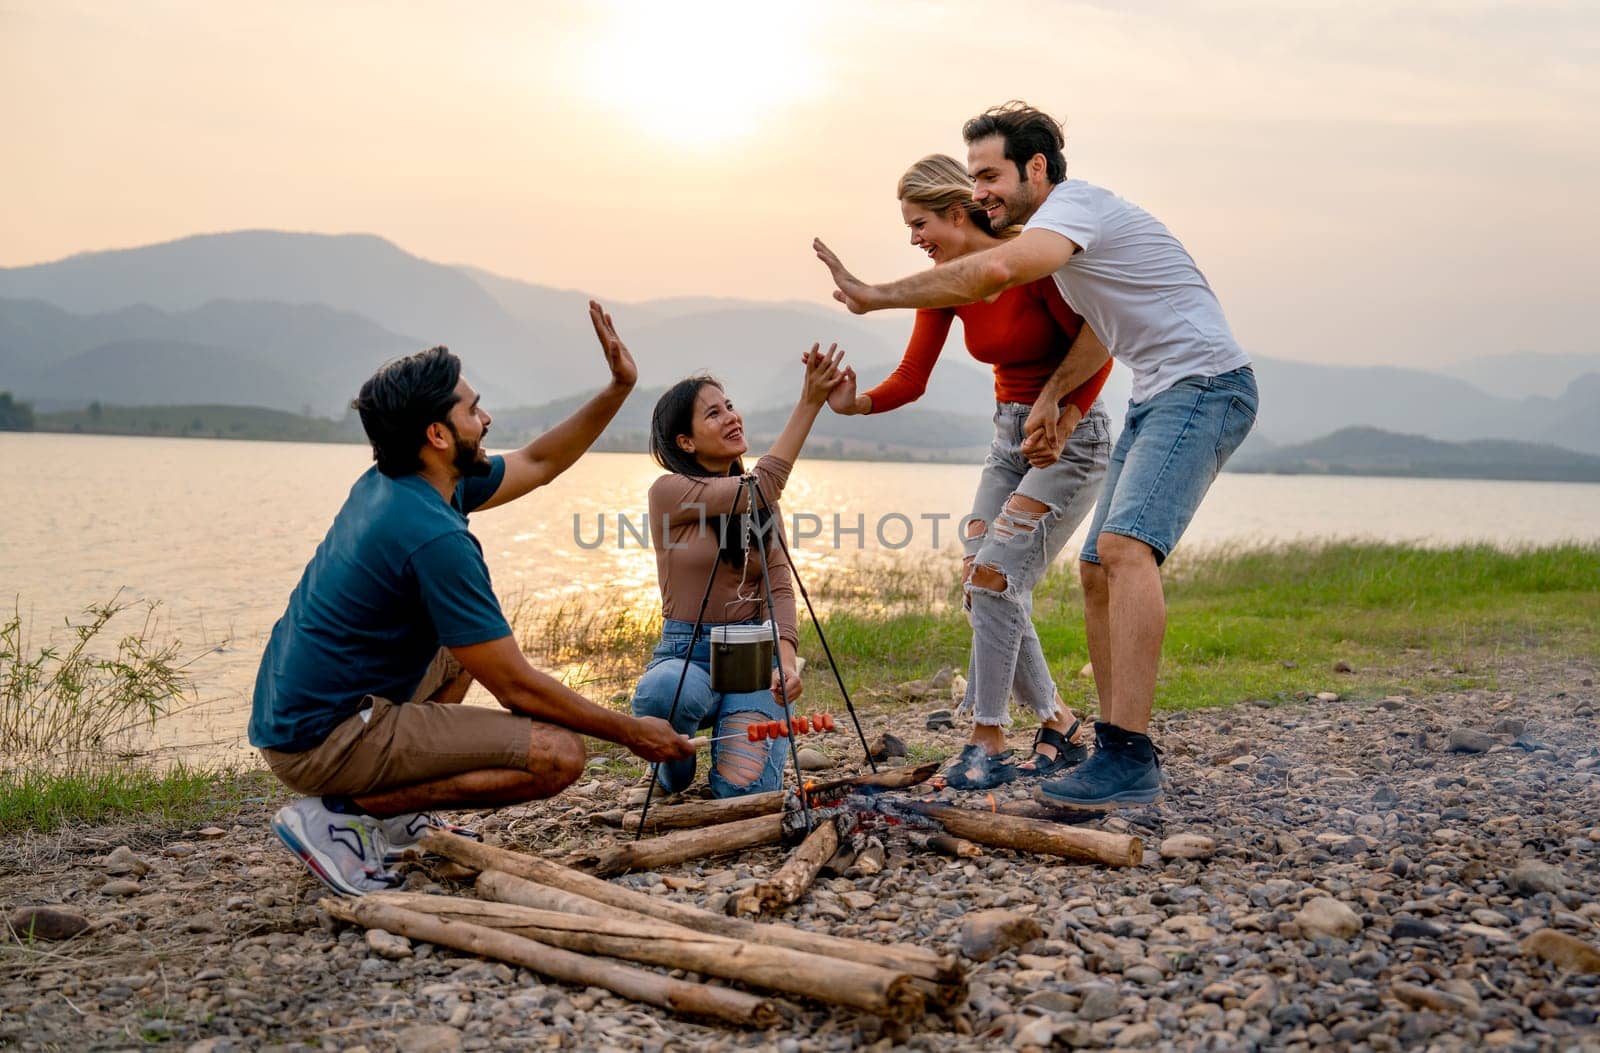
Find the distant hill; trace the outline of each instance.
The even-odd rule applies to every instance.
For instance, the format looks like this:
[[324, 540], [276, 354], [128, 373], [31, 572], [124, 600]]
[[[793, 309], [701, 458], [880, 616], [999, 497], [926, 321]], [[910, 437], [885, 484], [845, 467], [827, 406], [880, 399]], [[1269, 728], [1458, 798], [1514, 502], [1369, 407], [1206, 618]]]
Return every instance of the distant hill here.
[[1344, 367], [1257, 357], [1255, 366], [1262, 399], [1257, 429], [1277, 442], [1302, 442], [1352, 425], [1455, 441], [1490, 437], [1559, 445], [1585, 453], [1600, 454], [1600, 386], [1594, 374], [1577, 378], [1555, 400], [1536, 396], [1514, 399], [1490, 395], [1465, 382], [1430, 372], [1392, 367]]
[[[587, 316], [588, 292], [541, 287], [474, 268], [442, 265], [418, 258], [375, 236], [246, 231], [190, 237], [158, 245], [80, 255], [30, 267], [0, 268], [0, 321], [0, 381], [30, 396], [35, 370], [64, 358], [64, 344], [81, 351], [117, 340], [168, 340], [211, 347], [236, 357], [258, 357], [274, 368], [303, 369], [289, 347], [265, 343], [264, 334], [292, 329], [280, 319], [239, 332], [213, 304], [262, 302], [327, 311], [331, 325], [305, 342], [321, 349], [316, 361], [352, 359], [356, 384], [385, 358], [443, 342], [461, 355], [475, 384], [502, 405], [534, 403], [592, 388], [604, 379], [604, 369]], [[700, 298], [683, 298], [638, 304], [606, 302], [639, 361], [644, 384], [664, 384], [697, 369], [716, 369], [749, 401], [797, 376], [797, 355], [814, 341], [841, 343], [856, 362], [897, 357], [910, 314], [866, 323], [831, 307]], [[38, 330], [14, 302], [30, 300], [83, 319], [82, 332], [64, 340], [47, 327]], [[321, 398], [271, 404], [287, 410], [310, 405], [322, 412], [355, 394], [350, 376], [309, 380]], [[77, 391], [83, 402], [105, 396], [92, 383], [92, 362], [86, 360]], [[352, 318], [390, 338], [375, 342], [340, 326]], [[69, 374], [51, 377], [51, 399], [74, 389]], [[955, 361], [944, 373], [982, 375], [970, 362]], [[931, 409], [952, 408], [936, 404], [942, 391], [930, 391]], [[212, 400], [232, 401], [232, 393], [218, 391]], [[162, 322], [161, 315], [181, 317], [185, 324]]]
[[[812, 430], [813, 453], [837, 456], [864, 457], [879, 454], [888, 459], [909, 459], [967, 463], [980, 462], [994, 432], [989, 417], [934, 412], [910, 407], [883, 416], [841, 417], [824, 410]], [[597, 449], [646, 452], [652, 408], [665, 388], [638, 389], [618, 413]], [[524, 441], [558, 423], [576, 409], [588, 395], [579, 395], [535, 406], [498, 411], [493, 427], [501, 443]], [[743, 411], [747, 436], [753, 451], [764, 451], [785, 425], [794, 405], [792, 396], [787, 407]]]
[[[459, 352], [491, 408], [538, 406], [595, 388], [605, 376], [586, 316], [587, 291], [540, 286], [474, 268], [427, 262], [375, 236], [246, 231], [208, 235], [0, 271], [0, 386], [44, 409], [87, 405], [88, 401], [237, 403], [336, 416], [374, 365], [440, 341]], [[1600, 364], [1594, 355], [1505, 354], [1478, 358], [1444, 371], [1292, 362], [1262, 351], [1255, 362], [1262, 393], [1260, 419], [1245, 452], [1308, 441], [1353, 426], [1454, 441], [1494, 438], [1555, 445], [1600, 456]], [[906, 310], [854, 317], [826, 301], [753, 302], [713, 297], [678, 297], [640, 303], [607, 302], [640, 365], [642, 387], [657, 387], [704, 368], [724, 378], [736, 402], [747, 411], [788, 410], [800, 381], [799, 353], [814, 341], [844, 345], [864, 387], [886, 375], [897, 362], [914, 316]], [[893, 416], [848, 422], [840, 441], [892, 444], [913, 435], [917, 412], [983, 419], [992, 410], [990, 372], [967, 358], [954, 331], [923, 400]], [[1119, 428], [1132, 376], [1119, 367], [1103, 396]], [[968, 440], [967, 424], [951, 424], [951, 450]]]
[[1572, 383], [1585, 374], [1600, 374], [1600, 351], [1581, 353], [1553, 353], [1529, 351], [1519, 351], [1480, 356], [1440, 368], [1440, 372], [1465, 381], [1485, 391], [1512, 398], [1525, 398], [1531, 396], [1558, 398]]
[[340, 415], [362, 381], [382, 362], [417, 349], [415, 340], [385, 330], [361, 316], [315, 304], [290, 304], [261, 301], [213, 301], [191, 310], [170, 312], [141, 304], [93, 314], [74, 314], [40, 300], [0, 300], [0, 388], [16, 389], [44, 402], [82, 405], [95, 400], [132, 404], [166, 404], [190, 402], [268, 406], [284, 410]]
[[37, 414], [34, 430], [69, 433], [317, 442], [366, 442], [359, 423], [354, 415], [337, 421], [254, 407], [221, 405], [119, 406], [94, 403], [88, 409]]
[[594, 380], [571, 361], [570, 347], [513, 319], [483, 287], [456, 269], [417, 258], [381, 238], [366, 234], [336, 235], [244, 231], [197, 236], [145, 247], [79, 255], [51, 263], [0, 270], [0, 297], [41, 299], [74, 313], [91, 314], [142, 304], [170, 312], [188, 312], [217, 300], [261, 300], [292, 304], [316, 304], [359, 315], [389, 332], [407, 335], [410, 351], [442, 343], [474, 358], [477, 375], [526, 399], [541, 398], [552, 390], [573, 390]]
[[1227, 465], [1228, 470], [1251, 473], [1310, 474], [1600, 482], [1600, 458], [1549, 445], [1503, 440], [1477, 440], [1455, 443], [1361, 427], [1347, 428], [1311, 442], [1239, 452]]

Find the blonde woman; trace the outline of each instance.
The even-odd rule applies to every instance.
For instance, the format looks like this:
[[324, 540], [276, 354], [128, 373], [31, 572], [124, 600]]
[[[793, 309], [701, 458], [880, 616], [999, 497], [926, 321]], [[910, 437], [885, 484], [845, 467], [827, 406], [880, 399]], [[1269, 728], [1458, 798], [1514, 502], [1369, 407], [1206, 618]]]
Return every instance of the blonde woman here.
[[[987, 789], [1023, 775], [1052, 775], [1086, 757], [1081, 724], [1059, 699], [1032, 620], [1032, 591], [1094, 503], [1103, 483], [1110, 449], [1109, 420], [1097, 397], [1112, 366], [1106, 350], [1048, 277], [1004, 291], [990, 301], [920, 311], [901, 363], [886, 379], [860, 395], [851, 368], [829, 396], [829, 405], [840, 414], [884, 414], [922, 396], [954, 318], [961, 319], [967, 351], [994, 370], [996, 431], [963, 532], [963, 585], [973, 631], [967, 695], [961, 709], [975, 718], [970, 742], [945, 773], [946, 784], [957, 789]], [[899, 181], [898, 196], [912, 245], [926, 252], [935, 267], [1001, 243], [1020, 229], [993, 231], [983, 210], [972, 201], [972, 183], [961, 163], [945, 155], [929, 155], [910, 168]], [[1006, 736], [1012, 697], [1041, 720], [1030, 759], [1016, 766], [1007, 762]]]

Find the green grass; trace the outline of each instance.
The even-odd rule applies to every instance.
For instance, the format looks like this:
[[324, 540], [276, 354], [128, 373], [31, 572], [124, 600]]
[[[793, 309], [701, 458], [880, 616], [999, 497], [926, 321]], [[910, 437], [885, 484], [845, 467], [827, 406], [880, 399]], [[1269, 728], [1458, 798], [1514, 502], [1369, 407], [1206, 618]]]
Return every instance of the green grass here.
[[[1600, 545], [1563, 545], [1506, 552], [1483, 546], [1431, 549], [1372, 543], [1314, 543], [1177, 556], [1164, 571], [1169, 623], [1157, 692], [1157, 707], [1168, 709], [1219, 705], [1260, 698], [1284, 701], [1324, 689], [1361, 697], [1495, 685], [1506, 669], [1536, 662], [1600, 664]], [[955, 560], [905, 559], [824, 574], [808, 584], [853, 697], [864, 707], [894, 705], [874, 698], [900, 682], [928, 676], [945, 664], [964, 671], [971, 634], [958, 602]], [[181, 827], [228, 816], [245, 800], [282, 794], [267, 772], [144, 768], [114, 753], [97, 760], [0, 771], [0, 836], [133, 816]], [[519, 605], [512, 619], [524, 647], [540, 664], [557, 666], [588, 695], [622, 708], [655, 642], [659, 611], [613, 595], [592, 609], [570, 602], [545, 609]], [[1093, 682], [1077, 674], [1087, 659], [1076, 567], [1056, 569], [1036, 590], [1035, 622], [1064, 698], [1081, 712], [1094, 710]], [[46, 668], [15, 626], [9, 638], [12, 729], [20, 728], [33, 700], [64, 695], [40, 690]], [[108, 667], [69, 662], [65, 697], [74, 713], [94, 711], [81, 703], [91, 685], [136, 701], [132, 713], [148, 714], [149, 680], [96, 680]], [[802, 709], [839, 708], [838, 692], [803, 608], [801, 653], [810, 660]], [[124, 667], [163, 670], [174, 660], [144, 627], [130, 635], [140, 646], [124, 653]], [[609, 770], [637, 774], [643, 769], [631, 757]], [[53, 654], [46, 665], [51, 673], [70, 650]], [[596, 743], [597, 751], [617, 756], [619, 749]], [[1334, 672], [1337, 661], [1354, 671]]]
[[[1371, 695], [1494, 683], [1503, 663], [1531, 656], [1600, 663], [1600, 545], [1564, 545], [1508, 552], [1484, 546], [1425, 549], [1400, 545], [1340, 542], [1210, 552], [1188, 560], [1178, 555], [1164, 571], [1169, 621], [1156, 697], [1159, 708], [1190, 708], [1259, 698], [1286, 699], [1322, 690]], [[825, 632], [853, 693], [929, 675], [943, 664], [965, 669], [970, 632], [957, 606], [936, 606], [932, 595], [911, 612], [835, 610], [824, 619]], [[1075, 565], [1056, 569], [1036, 591], [1035, 624], [1064, 698], [1080, 708], [1094, 705], [1093, 683], [1077, 674], [1088, 660]], [[820, 702], [834, 702], [838, 690], [822, 666], [816, 633], [808, 624], [802, 632], [802, 651], [816, 662], [808, 679], [807, 695]], [[1333, 672], [1341, 660], [1352, 673]]]
[[108, 823], [128, 816], [173, 827], [190, 826], [231, 816], [246, 800], [283, 795], [283, 790], [267, 772], [206, 769], [178, 765], [159, 771], [114, 764], [95, 770], [52, 772], [25, 769], [0, 772], [0, 837], [27, 831], [46, 833], [67, 825]]

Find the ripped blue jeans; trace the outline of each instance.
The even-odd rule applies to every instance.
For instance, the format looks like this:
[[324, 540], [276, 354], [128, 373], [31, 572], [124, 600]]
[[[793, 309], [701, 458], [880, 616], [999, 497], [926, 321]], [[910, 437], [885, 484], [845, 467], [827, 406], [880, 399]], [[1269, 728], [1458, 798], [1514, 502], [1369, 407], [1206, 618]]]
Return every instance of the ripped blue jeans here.
[[[711, 749], [711, 769], [707, 780], [716, 798], [730, 797], [780, 788], [786, 752], [767, 740], [754, 743], [743, 737], [751, 722], [784, 719], [783, 709], [768, 690], [739, 693], [722, 693], [711, 690], [709, 669], [710, 653], [708, 626], [703, 624], [692, 654], [688, 653], [694, 623], [667, 619], [663, 624], [662, 638], [636, 688], [631, 707], [634, 715], [668, 718], [681, 676], [684, 686], [671, 722], [676, 731], [690, 735], [703, 728], [713, 728], [713, 736], [732, 735], [736, 737], [714, 743]], [[660, 764], [657, 779], [662, 789], [674, 793], [683, 791], [694, 779], [697, 757]]]
[[[967, 694], [958, 712], [971, 713], [976, 724], [1007, 727], [1011, 724], [1009, 699], [1031, 710], [1042, 720], [1056, 715], [1056, 688], [1032, 621], [1033, 590], [1095, 503], [1104, 482], [1110, 450], [1110, 420], [1102, 404], [1097, 400], [1073, 431], [1057, 461], [1044, 469], [1032, 467], [1022, 454], [1023, 426], [1032, 406], [1020, 403], [998, 403], [995, 415], [996, 434], [984, 466], [971, 513], [962, 525], [963, 544], [975, 575], [982, 567], [1003, 577], [1003, 590], [968, 582], [965, 588], [973, 632]], [[1013, 494], [1029, 498], [1048, 509], [1042, 513], [1006, 507]], [[967, 523], [981, 523], [985, 529], [977, 537], [967, 537]]]

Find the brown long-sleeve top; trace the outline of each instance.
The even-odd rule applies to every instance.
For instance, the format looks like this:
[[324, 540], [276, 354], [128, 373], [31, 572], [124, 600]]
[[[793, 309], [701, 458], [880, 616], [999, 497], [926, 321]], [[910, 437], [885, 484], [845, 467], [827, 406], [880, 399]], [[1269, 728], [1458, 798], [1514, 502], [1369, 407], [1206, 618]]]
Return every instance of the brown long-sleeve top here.
[[[661, 476], [649, 487], [648, 504], [651, 542], [655, 552], [664, 618], [693, 623], [713, 562], [717, 565], [704, 620], [709, 625], [744, 621], [763, 616], [765, 598], [759, 554], [752, 549], [744, 574], [718, 559], [720, 543], [714, 520], [719, 516], [748, 511], [739, 476], [691, 476], [673, 473]], [[752, 470], [773, 513], [766, 541], [774, 614], [781, 638], [797, 645], [796, 610], [790, 565], [775, 534], [782, 531], [782, 517], [778, 501], [793, 465], [768, 454], [757, 461]]]

